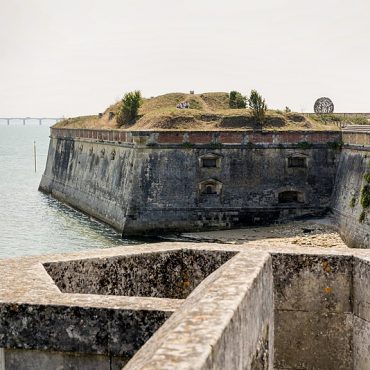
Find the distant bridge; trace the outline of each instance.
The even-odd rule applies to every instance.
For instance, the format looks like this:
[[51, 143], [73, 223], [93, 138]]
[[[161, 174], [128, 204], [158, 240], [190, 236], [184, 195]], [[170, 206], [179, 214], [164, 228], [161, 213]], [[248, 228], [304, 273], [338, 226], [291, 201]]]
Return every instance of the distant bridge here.
[[55, 121], [55, 123], [64, 119], [62, 116], [62, 118], [48, 117], [0, 117], [0, 121], [3, 120], [7, 122], [7, 125], [10, 125], [10, 122], [14, 120], [22, 121], [24, 126], [26, 124], [26, 120], [27, 121], [35, 120], [39, 122], [39, 125], [43, 124], [42, 123], [42, 121], [47, 121], [45, 120], [51, 121]]

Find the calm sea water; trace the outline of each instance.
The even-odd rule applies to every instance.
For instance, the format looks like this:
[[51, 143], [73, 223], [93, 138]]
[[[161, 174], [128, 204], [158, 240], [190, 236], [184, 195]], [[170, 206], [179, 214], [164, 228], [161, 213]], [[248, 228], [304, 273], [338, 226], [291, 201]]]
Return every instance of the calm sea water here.
[[[26, 255], [49, 253], [57, 253], [82, 250], [93, 248], [106, 248], [124, 244], [133, 243], [121, 239], [119, 234], [107, 226], [41, 193], [37, 190], [46, 162], [49, 139], [49, 127], [45, 125], [40, 126], [36, 123], [23, 125], [12, 123], [8, 126], [0, 120], [0, 258], [5, 258]], [[37, 172], [34, 171], [33, 148], [34, 141], [36, 142], [37, 160]]]

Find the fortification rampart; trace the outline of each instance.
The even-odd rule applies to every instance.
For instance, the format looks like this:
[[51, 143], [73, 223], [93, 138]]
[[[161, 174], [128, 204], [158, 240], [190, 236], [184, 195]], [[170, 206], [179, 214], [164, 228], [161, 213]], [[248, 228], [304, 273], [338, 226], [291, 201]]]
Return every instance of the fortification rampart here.
[[365, 248], [370, 248], [370, 213], [369, 209], [362, 206], [360, 201], [362, 189], [367, 185], [365, 174], [370, 173], [370, 163], [369, 159], [370, 147], [370, 132], [361, 132], [347, 130], [343, 132], [343, 139], [344, 146], [340, 158], [333, 195], [333, 204], [332, 208], [338, 224], [338, 230], [345, 241], [350, 247]]
[[312, 144], [326, 144], [332, 142], [340, 142], [342, 133], [333, 131], [249, 131], [245, 130], [205, 131], [181, 131], [177, 130], [149, 131], [98, 130], [96, 129], [77, 129], [51, 128], [51, 137], [59, 139], [89, 140], [97, 142], [151, 146], [156, 145], [175, 144], [184, 144], [186, 148], [190, 148], [187, 144], [201, 145], [202, 144], [247, 145], [251, 146], [252, 144], [261, 145], [269, 144], [274, 145], [295, 145], [300, 144], [304, 146], [304, 143]]
[[319, 215], [325, 213], [329, 207], [339, 158], [341, 137], [341, 132], [315, 131], [256, 132], [250, 131], [156, 131], [113, 131], [52, 129], [47, 166], [40, 185], [40, 189], [110, 224], [127, 235], [135, 235], [217, 228], [227, 228], [244, 225], [259, 225], [306, 215]]

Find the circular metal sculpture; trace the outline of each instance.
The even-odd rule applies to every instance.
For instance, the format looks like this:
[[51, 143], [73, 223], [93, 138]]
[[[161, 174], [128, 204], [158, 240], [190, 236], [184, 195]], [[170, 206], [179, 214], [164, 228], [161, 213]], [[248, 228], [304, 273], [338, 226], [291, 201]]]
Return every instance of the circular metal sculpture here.
[[322, 98], [317, 99], [314, 105], [314, 111], [316, 114], [320, 114], [333, 113], [334, 111], [334, 105], [330, 98], [324, 97], [320, 97]]

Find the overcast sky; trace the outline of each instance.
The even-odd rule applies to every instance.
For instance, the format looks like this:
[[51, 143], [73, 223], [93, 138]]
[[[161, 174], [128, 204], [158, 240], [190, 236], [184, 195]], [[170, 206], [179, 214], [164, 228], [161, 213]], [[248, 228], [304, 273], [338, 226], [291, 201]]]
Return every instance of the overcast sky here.
[[196, 92], [239, 90], [246, 94], [253, 88], [262, 93], [270, 108], [283, 108], [287, 105], [297, 111], [311, 111], [316, 97], [328, 96], [333, 100], [337, 111], [370, 111], [370, 0], [253, 0], [54, 0], [0, 0], [0, 116], [69, 116], [99, 113], [129, 90], [140, 89], [145, 97], [178, 91], [187, 92], [193, 88]]

